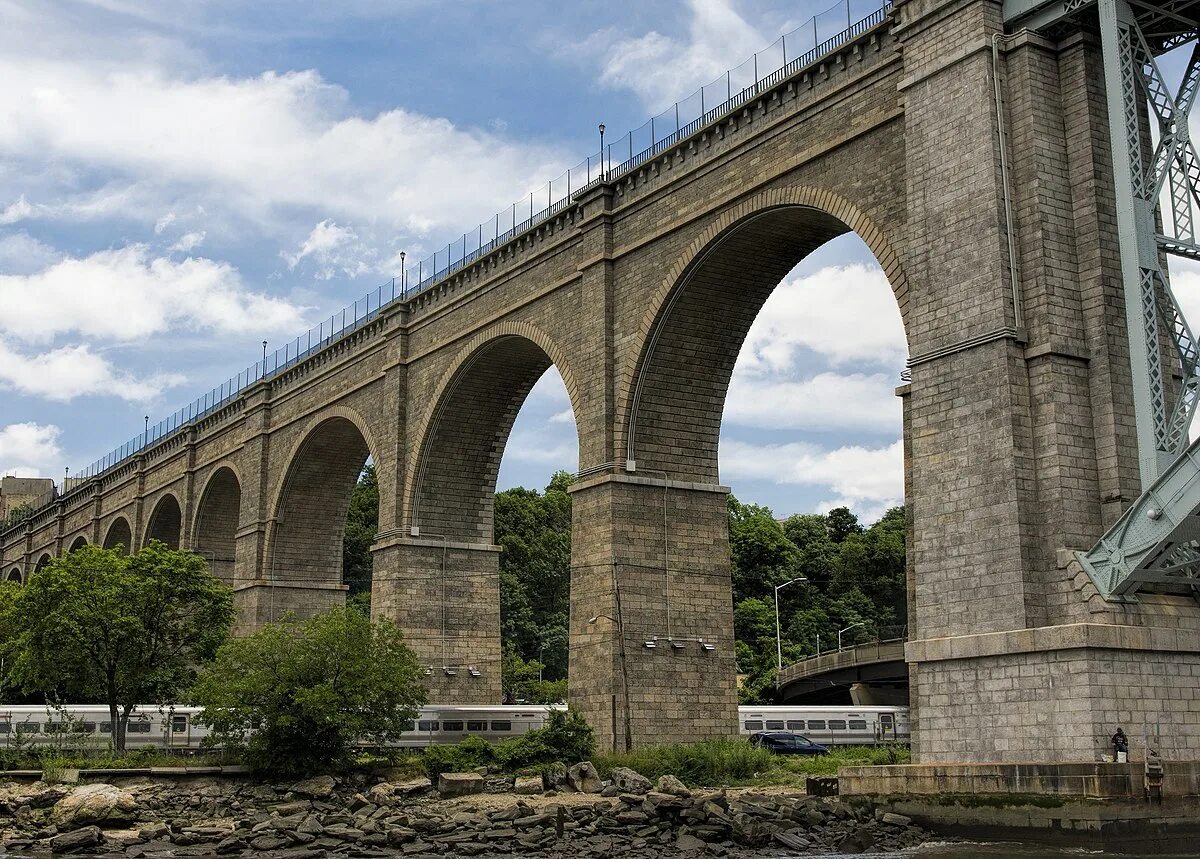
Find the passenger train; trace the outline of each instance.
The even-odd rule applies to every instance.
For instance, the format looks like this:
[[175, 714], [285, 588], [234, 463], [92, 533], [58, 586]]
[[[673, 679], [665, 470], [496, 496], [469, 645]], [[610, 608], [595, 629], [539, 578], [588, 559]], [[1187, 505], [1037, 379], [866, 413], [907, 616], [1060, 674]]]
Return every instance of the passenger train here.
[[[745, 737], [759, 731], [792, 730], [824, 745], [868, 745], [892, 742], [906, 743], [911, 739], [907, 707], [846, 706], [740, 706], [738, 732]], [[543, 726], [550, 712], [561, 705], [447, 706], [425, 705], [395, 745], [415, 748], [438, 744], [454, 744], [472, 735], [495, 741], [512, 738]], [[60, 707], [0, 705], [0, 747], [22, 744], [73, 747], [88, 746], [107, 747], [112, 739], [112, 726], [107, 705], [64, 705]], [[202, 708], [180, 705], [138, 705], [130, 715], [126, 737], [126, 749], [160, 748], [185, 752], [198, 751], [210, 730], [196, 720]]]

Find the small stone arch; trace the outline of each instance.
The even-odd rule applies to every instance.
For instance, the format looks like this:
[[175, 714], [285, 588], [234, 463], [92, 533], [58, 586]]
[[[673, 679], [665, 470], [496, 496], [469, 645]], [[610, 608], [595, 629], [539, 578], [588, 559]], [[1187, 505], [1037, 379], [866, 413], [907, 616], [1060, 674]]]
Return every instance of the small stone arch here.
[[439, 384], [415, 436], [419, 441], [415, 463], [410, 469], [405, 493], [409, 535], [432, 534], [459, 540], [490, 543], [493, 537], [493, 498], [501, 459], [516, 416], [532, 387], [552, 365], [560, 371], [575, 415], [580, 415], [579, 389], [563, 350], [543, 332], [528, 323], [506, 323], [474, 337], [459, 354]]
[[[832, 192], [805, 187], [788, 187], [757, 193], [724, 211], [682, 253], [652, 298], [638, 331], [639, 343], [622, 369], [618, 385], [618, 448], [637, 471], [666, 473], [675, 478], [712, 484], [718, 483], [717, 452], [724, 401], [735, 360], [758, 310], [789, 270], [812, 251], [839, 235], [855, 231], [876, 257], [891, 285], [903, 320], [907, 321], [909, 290], [899, 258], [882, 230], [850, 202]], [[687, 400], [709, 405], [694, 411], [679, 409], [680, 387], [685, 385]]]
[[52, 561], [52, 557], [50, 553], [43, 553], [39, 558], [35, 566], [35, 572], [39, 572], [43, 569]]
[[82, 535], [76, 537], [70, 545], [69, 551], [72, 552], [76, 551], [89, 545], [88, 540]]
[[294, 611], [301, 616], [308, 616], [344, 601], [342, 578], [344, 532], [351, 496], [368, 457], [375, 460], [377, 469], [383, 468], [364, 420], [352, 410], [341, 408], [326, 410], [309, 424], [287, 459], [287, 469], [276, 496], [266, 550], [266, 584], [271, 588], [266, 619], [275, 619], [285, 611]]
[[14, 582], [19, 585], [24, 583], [21, 570], [18, 566], [11, 569], [6, 577], [6, 581], [10, 582]]
[[178, 498], [172, 492], [166, 492], [159, 498], [150, 516], [143, 541], [143, 545], [147, 545], [154, 540], [160, 541], [173, 550], [180, 549], [182, 526], [182, 511]]
[[127, 555], [131, 552], [133, 541], [131, 527], [127, 518], [118, 515], [109, 525], [102, 545], [105, 550], [120, 549], [122, 554]]
[[236, 535], [241, 516], [241, 480], [231, 464], [222, 464], [213, 470], [201, 495], [192, 531], [194, 550], [208, 561], [211, 573], [229, 585], [233, 583], [236, 557]]

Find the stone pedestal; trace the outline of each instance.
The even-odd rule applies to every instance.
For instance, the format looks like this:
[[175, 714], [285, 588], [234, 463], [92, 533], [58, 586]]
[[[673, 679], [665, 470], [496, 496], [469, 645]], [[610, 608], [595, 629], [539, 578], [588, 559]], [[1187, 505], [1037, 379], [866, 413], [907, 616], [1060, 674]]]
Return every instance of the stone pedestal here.
[[669, 481], [628, 474], [587, 478], [572, 485], [573, 514], [570, 644], [570, 701], [589, 719], [601, 748], [624, 748], [733, 735], [738, 730], [726, 487]]
[[404, 537], [394, 532], [380, 535], [373, 549], [372, 616], [377, 619], [386, 618], [397, 624], [425, 670], [430, 704], [467, 704], [494, 705], [502, 703], [499, 603], [499, 546], [449, 541], [431, 537]]

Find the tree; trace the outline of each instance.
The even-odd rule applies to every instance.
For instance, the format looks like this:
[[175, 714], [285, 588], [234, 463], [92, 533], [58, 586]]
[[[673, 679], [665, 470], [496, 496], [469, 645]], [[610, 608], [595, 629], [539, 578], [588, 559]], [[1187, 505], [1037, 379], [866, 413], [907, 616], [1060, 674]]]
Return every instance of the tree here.
[[35, 512], [35, 508], [32, 504], [24, 503], [15, 506], [9, 511], [2, 524], [5, 528], [10, 527], [30, 517]]
[[297, 775], [348, 764], [359, 741], [381, 744], [396, 740], [414, 718], [425, 698], [421, 669], [412, 651], [404, 643], [400, 629], [387, 620], [374, 622], [353, 608], [337, 608], [309, 619], [270, 624], [248, 638], [228, 641], [219, 651], [215, 661], [198, 676], [191, 698], [204, 709], [198, 720], [212, 728], [214, 742], [242, 754], [247, 764], [257, 772], [280, 775]]
[[127, 718], [136, 703], [174, 700], [192, 684], [196, 665], [210, 658], [227, 635], [233, 620], [232, 591], [209, 573], [204, 559], [196, 554], [172, 550], [156, 540], [129, 558], [117, 551], [88, 546], [59, 557], [34, 574], [11, 603], [8, 648], [14, 658], [13, 677], [26, 690], [108, 703], [115, 750], [124, 751]]
[[373, 464], [368, 464], [363, 470], [352, 494], [348, 512], [343, 542], [343, 583], [349, 586], [350, 600], [366, 593], [365, 604], [369, 613], [373, 568], [371, 549], [378, 530], [379, 493], [376, 470]]
[[781, 524], [774, 518], [768, 507], [740, 503], [732, 494], [728, 498], [733, 587], [735, 604], [748, 597], [763, 597], [773, 593], [774, 587], [796, 577], [798, 573], [800, 556], [795, 545], [788, 539]]

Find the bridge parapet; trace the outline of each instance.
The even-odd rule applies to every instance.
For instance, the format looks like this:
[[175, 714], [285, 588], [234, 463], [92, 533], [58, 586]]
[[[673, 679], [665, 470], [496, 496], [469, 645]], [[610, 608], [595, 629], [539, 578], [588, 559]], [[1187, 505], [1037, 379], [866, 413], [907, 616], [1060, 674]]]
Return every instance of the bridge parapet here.
[[781, 687], [791, 682], [856, 666], [871, 665], [883, 662], [904, 661], [906, 639], [899, 638], [885, 641], [877, 641], [824, 653], [784, 666], [779, 675], [778, 682]]

